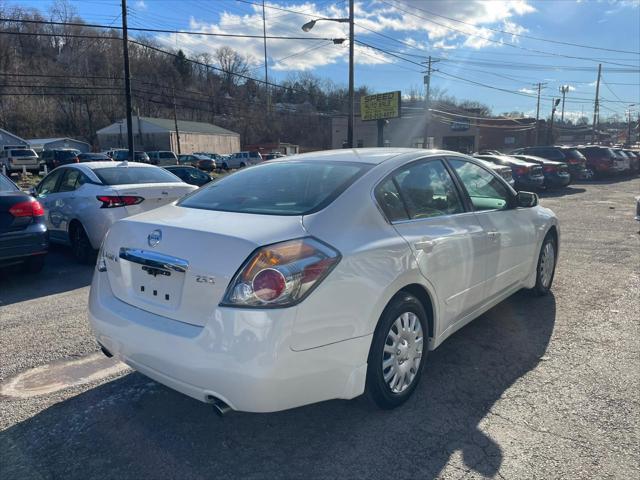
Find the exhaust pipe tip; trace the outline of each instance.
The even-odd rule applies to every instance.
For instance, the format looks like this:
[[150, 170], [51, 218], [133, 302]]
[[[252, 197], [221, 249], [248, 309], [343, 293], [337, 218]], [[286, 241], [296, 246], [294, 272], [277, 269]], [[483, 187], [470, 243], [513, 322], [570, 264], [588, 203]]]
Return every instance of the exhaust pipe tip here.
[[216, 397], [212, 395], [207, 395], [206, 400], [211, 403], [214, 409], [215, 413], [221, 417], [233, 410], [228, 404]]

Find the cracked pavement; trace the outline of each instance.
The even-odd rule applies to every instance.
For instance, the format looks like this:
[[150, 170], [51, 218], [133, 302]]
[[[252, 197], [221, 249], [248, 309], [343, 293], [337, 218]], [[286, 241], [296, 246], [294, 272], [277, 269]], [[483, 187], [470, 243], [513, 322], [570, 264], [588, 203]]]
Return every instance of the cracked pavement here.
[[[219, 419], [210, 407], [172, 391], [134, 372], [32, 398], [0, 398], [0, 475], [3, 479], [96, 478], [381, 478], [623, 479], [640, 477], [640, 234], [640, 224], [634, 220], [634, 196], [640, 195], [640, 178], [573, 185], [564, 191], [542, 194], [541, 204], [554, 209], [560, 218], [562, 238], [560, 257], [552, 295], [538, 299], [521, 290], [452, 336], [438, 350], [429, 353], [421, 384], [410, 401], [396, 411], [378, 411], [363, 397], [350, 401], [332, 401], [272, 414], [233, 413]], [[75, 265], [64, 248], [54, 247], [44, 272], [37, 277], [0, 272], [0, 382], [27, 369], [58, 360], [86, 355], [97, 350], [86, 321], [86, 303], [92, 268]]]

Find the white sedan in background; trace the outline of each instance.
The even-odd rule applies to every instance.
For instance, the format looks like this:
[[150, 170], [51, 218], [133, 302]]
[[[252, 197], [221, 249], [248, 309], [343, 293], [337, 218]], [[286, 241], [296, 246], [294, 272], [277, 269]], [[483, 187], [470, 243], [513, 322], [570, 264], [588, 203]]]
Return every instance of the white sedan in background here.
[[116, 222], [107, 235], [98, 258], [89, 300], [89, 319], [106, 355], [113, 355], [160, 383], [215, 406], [219, 413], [231, 409], [254, 412], [276, 411], [334, 398], [351, 399], [367, 390], [382, 409], [402, 405], [416, 388], [428, 354], [461, 327], [523, 287], [544, 295], [551, 288], [560, 240], [557, 220], [553, 212], [538, 205], [536, 194], [514, 191], [498, 174], [473, 158], [448, 151], [379, 148], [318, 152], [271, 161], [225, 177], [173, 204]]
[[109, 227], [117, 220], [173, 202], [198, 187], [187, 184], [171, 173], [159, 167], [141, 163], [104, 161], [70, 164], [56, 168], [38, 184], [33, 193], [45, 209], [46, 222], [50, 237], [50, 241], [70, 245], [76, 258], [83, 263], [90, 260], [94, 250], [98, 249]]

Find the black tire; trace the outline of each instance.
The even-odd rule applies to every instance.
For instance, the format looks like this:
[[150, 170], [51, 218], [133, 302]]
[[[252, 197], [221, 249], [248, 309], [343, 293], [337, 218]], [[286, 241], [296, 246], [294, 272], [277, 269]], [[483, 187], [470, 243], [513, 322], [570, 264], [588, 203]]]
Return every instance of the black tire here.
[[25, 272], [33, 274], [39, 273], [43, 268], [45, 264], [45, 255], [35, 255], [28, 258], [24, 263], [23, 267]]
[[240, 168], [245, 168], [246, 166], [247, 165], [243, 162], [240, 163]]
[[226, 171], [229, 170], [228, 164], [226, 162], [222, 164], [222, 169]]
[[[536, 282], [535, 286], [532, 290], [535, 295], [540, 296], [546, 295], [550, 292], [555, 274], [555, 269], [557, 262], [557, 243], [554, 235], [550, 231], [546, 236], [543, 242], [540, 250], [536, 268]], [[545, 276], [544, 268], [549, 268], [548, 262], [543, 265], [545, 255], [548, 250], [546, 250], [548, 243], [553, 250], [553, 256], [552, 269], [549, 277]]]
[[81, 224], [74, 224], [70, 232], [71, 245], [73, 254], [77, 261], [82, 264], [89, 264], [93, 259], [95, 253], [92, 247], [84, 229]]
[[[381, 316], [374, 334], [368, 358], [368, 365], [366, 383], [366, 391], [371, 400], [379, 407], [383, 409], [392, 409], [398, 407], [408, 400], [418, 385], [427, 356], [427, 340], [429, 335], [427, 315], [419, 300], [411, 294], [404, 292], [399, 292], [388, 304]], [[395, 363], [387, 369], [383, 367], [383, 361], [395, 362], [389, 353], [385, 352], [385, 347], [394, 345], [388, 343], [388, 337], [395, 323], [404, 313], [413, 313], [419, 321], [422, 333], [421, 346], [422, 355], [417, 370], [410, 370], [414, 375], [405, 389], [395, 393], [385, 379], [385, 372], [389, 375], [399, 367], [400, 363]], [[409, 362], [408, 367], [415, 366]]]

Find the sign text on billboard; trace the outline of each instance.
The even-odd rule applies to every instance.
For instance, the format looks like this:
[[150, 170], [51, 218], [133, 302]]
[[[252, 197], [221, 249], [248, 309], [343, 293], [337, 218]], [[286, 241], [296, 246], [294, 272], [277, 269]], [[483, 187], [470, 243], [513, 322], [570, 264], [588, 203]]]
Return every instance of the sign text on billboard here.
[[361, 97], [361, 117], [363, 121], [374, 120], [378, 120], [392, 118], [396, 118], [401, 116], [401, 91], [394, 91], [379, 94], [369, 95]]

